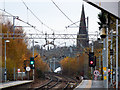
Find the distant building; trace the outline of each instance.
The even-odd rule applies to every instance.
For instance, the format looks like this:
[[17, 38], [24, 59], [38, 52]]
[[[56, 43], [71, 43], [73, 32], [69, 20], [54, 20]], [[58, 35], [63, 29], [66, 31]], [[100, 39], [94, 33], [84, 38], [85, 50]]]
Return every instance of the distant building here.
[[[88, 33], [86, 25], [86, 21], [84, 9], [84, 5], [82, 5], [81, 19], [80, 20], [79, 31], [77, 37], [77, 48], [78, 50], [82, 50], [82, 46], [83, 47], [85, 48], [89, 46], [89, 44], [88, 39], [89, 41], [88, 37]], [[80, 34], [85, 34], [83, 35], [78, 35]], [[85, 39], [82, 39], [83, 38]]]

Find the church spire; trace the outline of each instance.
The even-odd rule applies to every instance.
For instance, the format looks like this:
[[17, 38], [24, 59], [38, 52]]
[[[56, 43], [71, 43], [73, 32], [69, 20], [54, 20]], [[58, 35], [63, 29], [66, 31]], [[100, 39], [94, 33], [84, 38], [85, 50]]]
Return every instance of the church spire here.
[[80, 50], [81, 44], [83, 47], [87, 47], [88, 45], [88, 32], [86, 28], [86, 21], [85, 17], [84, 4], [82, 4], [81, 18], [80, 21], [79, 29], [79, 33], [77, 34], [87, 34], [83, 36], [79, 35], [81, 36], [78, 35], [77, 38], [85, 38], [83, 39], [77, 39], [77, 46]]
[[85, 15], [84, 8], [84, 4], [82, 4], [82, 9], [80, 22], [79, 33], [80, 34], [86, 34], [86, 26]]

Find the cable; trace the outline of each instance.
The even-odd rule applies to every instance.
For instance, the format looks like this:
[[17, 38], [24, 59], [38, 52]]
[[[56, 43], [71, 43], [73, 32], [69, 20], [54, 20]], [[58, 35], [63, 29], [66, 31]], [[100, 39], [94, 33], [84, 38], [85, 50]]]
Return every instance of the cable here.
[[17, 16], [15, 16], [8, 12], [4, 10], [0, 9], [2, 11], [8, 14], [13, 17], [16, 17], [14, 18], [28, 25], [41, 33], [44, 33], [40, 31], [41, 30], [36, 29], [36, 27], [25, 21], [24, 21]]
[[80, 27], [75, 24], [79, 22], [80, 21], [74, 22], [62, 11], [56, 3], [52, 0], [51, 0], [52, 2], [60, 11], [70, 22], [72, 22], [71, 26], [72, 25], [74, 24], [78, 27]]
[[29, 22], [29, 17], [28, 14], [29, 16], [28, 11], [28, 7], [27, 9], [27, 22]]
[[5, 12], [5, 0], [4, 0], [3, 5], [3, 9]]
[[47, 25], [42, 22], [33, 12], [26, 4], [23, 0], [21, 0], [25, 6], [33, 15], [39, 22], [52, 31], [57, 31], [51, 28]]
[[36, 27], [30, 24], [29, 23], [22, 20], [18, 18], [15, 18], [18, 20], [22, 22], [27, 24], [36, 30], [41, 33], [44, 33], [40, 31], [41, 30], [36, 29]]
[[[74, 23], [67, 26], [66, 25], [66, 29], [75, 24], [81, 21], [76, 21], [78, 22], [74, 22]], [[79, 27], [78, 25], [77, 27]]]
[[76, 24], [77, 23], [75, 23], [63, 12], [56, 3], [52, 0], [51, 0], [52, 2], [60, 11], [67, 19], [78, 27]]
[[2, 9], [0, 9], [2, 11], [10, 15], [10, 16], [14, 16], [13, 15]]

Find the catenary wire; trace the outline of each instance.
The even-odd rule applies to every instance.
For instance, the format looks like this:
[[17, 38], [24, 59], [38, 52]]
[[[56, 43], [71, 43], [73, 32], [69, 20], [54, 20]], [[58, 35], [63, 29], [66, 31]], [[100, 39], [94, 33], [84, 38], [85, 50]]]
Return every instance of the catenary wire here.
[[52, 31], [57, 31], [53, 29], [41, 21], [34, 13], [27, 5], [23, 0], [21, 0], [25, 6], [33, 15], [39, 22]]
[[56, 3], [52, 0], [51, 0], [52, 2], [59, 10], [68, 20], [77, 26], [66, 14], [62, 11]]

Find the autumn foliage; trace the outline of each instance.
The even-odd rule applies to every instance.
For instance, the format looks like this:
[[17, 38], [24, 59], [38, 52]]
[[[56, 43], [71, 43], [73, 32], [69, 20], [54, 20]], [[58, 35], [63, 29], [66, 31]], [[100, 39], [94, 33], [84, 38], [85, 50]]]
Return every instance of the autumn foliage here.
[[[22, 72], [22, 70], [25, 71], [24, 66], [24, 60], [30, 60], [30, 57], [32, 57], [32, 53], [30, 49], [27, 48], [28, 42], [28, 40], [23, 39], [25, 38], [17, 39], [8, 39], [10, 38], [6, 39], [10, 41], [9, 43], [6, 43], [6, 58], [7, 74], [7, 79], [9, 80], [13, 80], [14, 69], [15, 67], [15, 72], [17, 72], [18, 67]], [[35, 59], [36, 70], [37, 69], [39, 69], [44, 72], [47, 70], [47, 64], [42, 61], [40, 55]], [[13, 25], [8, 21], [7, 23], [3, 24], [2, 25], [2, 33], [13, 33]], [[5, 40], [7, 40], [3, 38], [2, 41], [2, 65], [3, 69], [4, 70], [5, 65]], [[25, 35], [22, 37], [26, 37], [26, 36], [23, 29], [21, 28], [17, 28], [16, 26], [15, 31], [15, 33], [20, 34], [21, 34]], [[22, 36], [18, 35], [17, 37], [21, 37]], [[35, 55], [38, 55], [36, 52]], [[4, 71], [3, 70], [3, 73], [4, 73]]]
[[48, 71], [49, 67], [47, 63], [46, 62], [42, 62], [44, 61], [40, 58], [42, 57], [36, 53], [34, 54], [39, 56], [36, 58], [35, 59], [35, 71], [36, 75], [35, 73], [35, 78], [43, 78], [43, 74]]
[[65, 74], [73, 75], [74, 74], [83, 74], [84, 72], [85, 59], [83, 58], [85, 58], [85, 54], [78, 54], [77, 57], [71, 58], [72, 57], [67, 57], [60, 61], [60, 62], [62, 66], [62, 72]]

